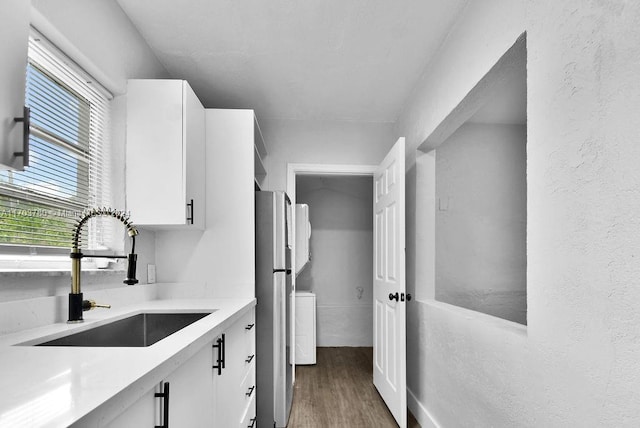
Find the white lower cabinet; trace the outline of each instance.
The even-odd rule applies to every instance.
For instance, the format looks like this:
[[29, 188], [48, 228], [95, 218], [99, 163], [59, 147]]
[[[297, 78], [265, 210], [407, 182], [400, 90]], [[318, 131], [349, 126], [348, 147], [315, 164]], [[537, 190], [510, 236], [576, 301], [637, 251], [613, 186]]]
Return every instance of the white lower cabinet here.
[[[215, 417], [212, 404], [214, 393], [211, 379], [212, 361], [212, 353], [210, 347], [206, 347], [166, 378], [165, 382], [170, 385], [169, 407], [168, 418], [170, 427], [200, 427], [207, 426], [206, 421], [212, 421]], [[163, 416], [161, 420], [162, 424], [166, 424], [166, 420]]]
[[255, 371], [255, 317], [253, 307], [214, 340], [169, 375], [152, 390], [148, 392], [109, 423], [107, 427], [111, 428], [180, 427], [178, 428], [203, 427], [229, 428], [234, 427], [255, 427], [255, 398], [256, 394]]
[[121, 428], [154, 427], [156, 426], [156, 418], [157, 408], [155, 394], [155, 390], [151, 390], [132, 405], [127, 408], [123, 413], [121, 413], [114, 419], [105, 426], [108, 428]]
[[225, 356], [224, 368], [220, 375], [214, 376], [216, 403], [216, 427], [224, 428], [235, 427], [255, 427], [255, 397], [257, 393], [255, 379], [255, 316], [253, 308], [225, 332]]
[[108, 426], [113, 428], [170, 427], [194, 427], [210, 426], [205, 422], [214, 420], [213, 408], [211, 404], [214, 398], [213, 385], [211, 378], [212, 355], [211, 347], [207, 346], [182, 365], [125, 411], [112, 420]]

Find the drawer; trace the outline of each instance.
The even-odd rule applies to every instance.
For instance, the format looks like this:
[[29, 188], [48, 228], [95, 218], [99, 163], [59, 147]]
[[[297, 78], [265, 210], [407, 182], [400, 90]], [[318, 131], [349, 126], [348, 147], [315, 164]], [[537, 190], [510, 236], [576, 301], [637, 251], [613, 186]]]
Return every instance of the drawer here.
[[255, 370], [251, 368], [255, 366], [256, 357], [255, 350], [251, 350], [253, 351], [248, 351], [246, 357], [244, 358], [242, 368], [243, 366], [242, 373], [242, 377], [246, 376], [250, 369], [251, 370]]
[[239, 423], [239, 428], [256, 428], [255, 417], [256, 419], [256, 399], [254, 394], [251, 399], [251, 400], [248, 404], [247, 408], [245, 410], [244, 414]]
[[255, 364], [251, 363], [246, 374], [241, 382], [239, 387], [239, 391], [243, 397], [243, 408], [254, 398], [256, 394], [255, 369]]
[[241, 320], [243, 327], [244, 325], [243, 342], [243, 351], [246, 356], [246, 359], [250, 359], [250, 355], [254, 355], [254, 358], [251, 360], [255, 359], [255, 338], [256, 331], [255, 318], [255, 312], [252, 308]]
[[255, 313], [254, 309], [252, 308], [243, 315], [236, 324], [243, 326], [243, 330], [246, 334], [246, 336], [253, 336], [255, 329], [255, 317], [254, 313]]
[[255, 328], [253, 310], [249, 310], [238, 319], [226, 332], [225, 347], [225, 356], [226, 368], [231, 377], [236, 378], [235, 385], [239, 384], [246, 374], [248, 366], [254, 362], [256, 357], [255, 352]]
[[245, 327], [244, 331], [245, 333], [245, 339], [254, 349], [255, 345], [255, 336], [256, 332], [255, 317], [255, 310], [251, 309], [243, 318], [244, 323]]

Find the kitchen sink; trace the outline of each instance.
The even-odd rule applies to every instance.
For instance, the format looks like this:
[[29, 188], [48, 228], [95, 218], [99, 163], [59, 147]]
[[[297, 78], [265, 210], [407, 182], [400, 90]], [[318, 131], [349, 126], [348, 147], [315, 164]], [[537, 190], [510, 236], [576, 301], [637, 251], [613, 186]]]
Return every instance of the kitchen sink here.
[[148, 347], [185, 327], [214, 312], [185, 313], [142, 313], [134, 315], [63, 337], [37, 344], [35, 346], [64, 346], [87, 347]]

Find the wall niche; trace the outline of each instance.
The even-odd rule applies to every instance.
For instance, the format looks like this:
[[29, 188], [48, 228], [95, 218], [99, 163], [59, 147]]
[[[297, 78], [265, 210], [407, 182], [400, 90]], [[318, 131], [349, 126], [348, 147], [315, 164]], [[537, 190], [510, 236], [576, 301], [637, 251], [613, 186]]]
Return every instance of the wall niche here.
[[526, 242], [527, 216], [526, 148], [527, 136], [527, 112], [526, 35], [522, 35], [515, 43], [419, 148], [430, 158], [428, 176], [433, 182], [425, 197], [432, 199], [426, 203], [429, 212], [426, 220], [433, 229], [433, 248], [430, 252], [433, 275], [433, 298], [438, 301], [527, 325], [527, 265]]

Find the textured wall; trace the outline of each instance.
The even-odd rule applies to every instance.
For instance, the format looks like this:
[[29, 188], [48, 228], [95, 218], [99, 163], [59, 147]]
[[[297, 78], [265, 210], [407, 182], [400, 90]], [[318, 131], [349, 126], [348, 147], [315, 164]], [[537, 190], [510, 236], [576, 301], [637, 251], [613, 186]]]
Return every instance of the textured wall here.
[[441, 301], [520, 323], [526, 325], [526, 127], [521, 125], [504, 125], [465, 123], [436, 150], [436, 216], [435, 299]]
[[[133, 78], [165, 78], [167, 73], [147, 44], [117, 3], [111, 0], [31, 0], [34, 12], [34, 25], [59, 47], [61, 48], [106, 87], [116, 95], [123, 95], [126, 90], [126, 80]], [[39, 19], [38, 14], [45, 20]]]
[[640, 5], [634, 1], [604, 1], [494, 0], [469, 3], [435, 60], [431, 63], [397, 123], [397, 135], [407, 136], [407, 233], [408, 290], [422, 287], [428, 275], [419, 262], [431, 239], [419, 225], [426, 206], [420, 195], [424, 186], [415, 149], [526, 29], [528, 54], [528, 119], [527, 164], [528, 218], [527, 237], [528, 327], [427, 299], [408, 305], [408, 381], [410, 406], [423, 426], [521, 426], [538, 427], [597, 426], [638, 426], [640, 422], [640, 311], [639, 264], [637, 260], [640, 225], [638, 118], [640, 61]]
[[312, 233], [310, 244], [312, 259], [296, 279], [296, 289], [311, 290], [316, 293], [317, 315], [317, 346], [372, 346], [373, 336], [372, 308], [373, 264], [372, 250], [373, 244], [373, 177], [335, 177], [299, 176], [296, 185], [296, 203], [308, 203]]

